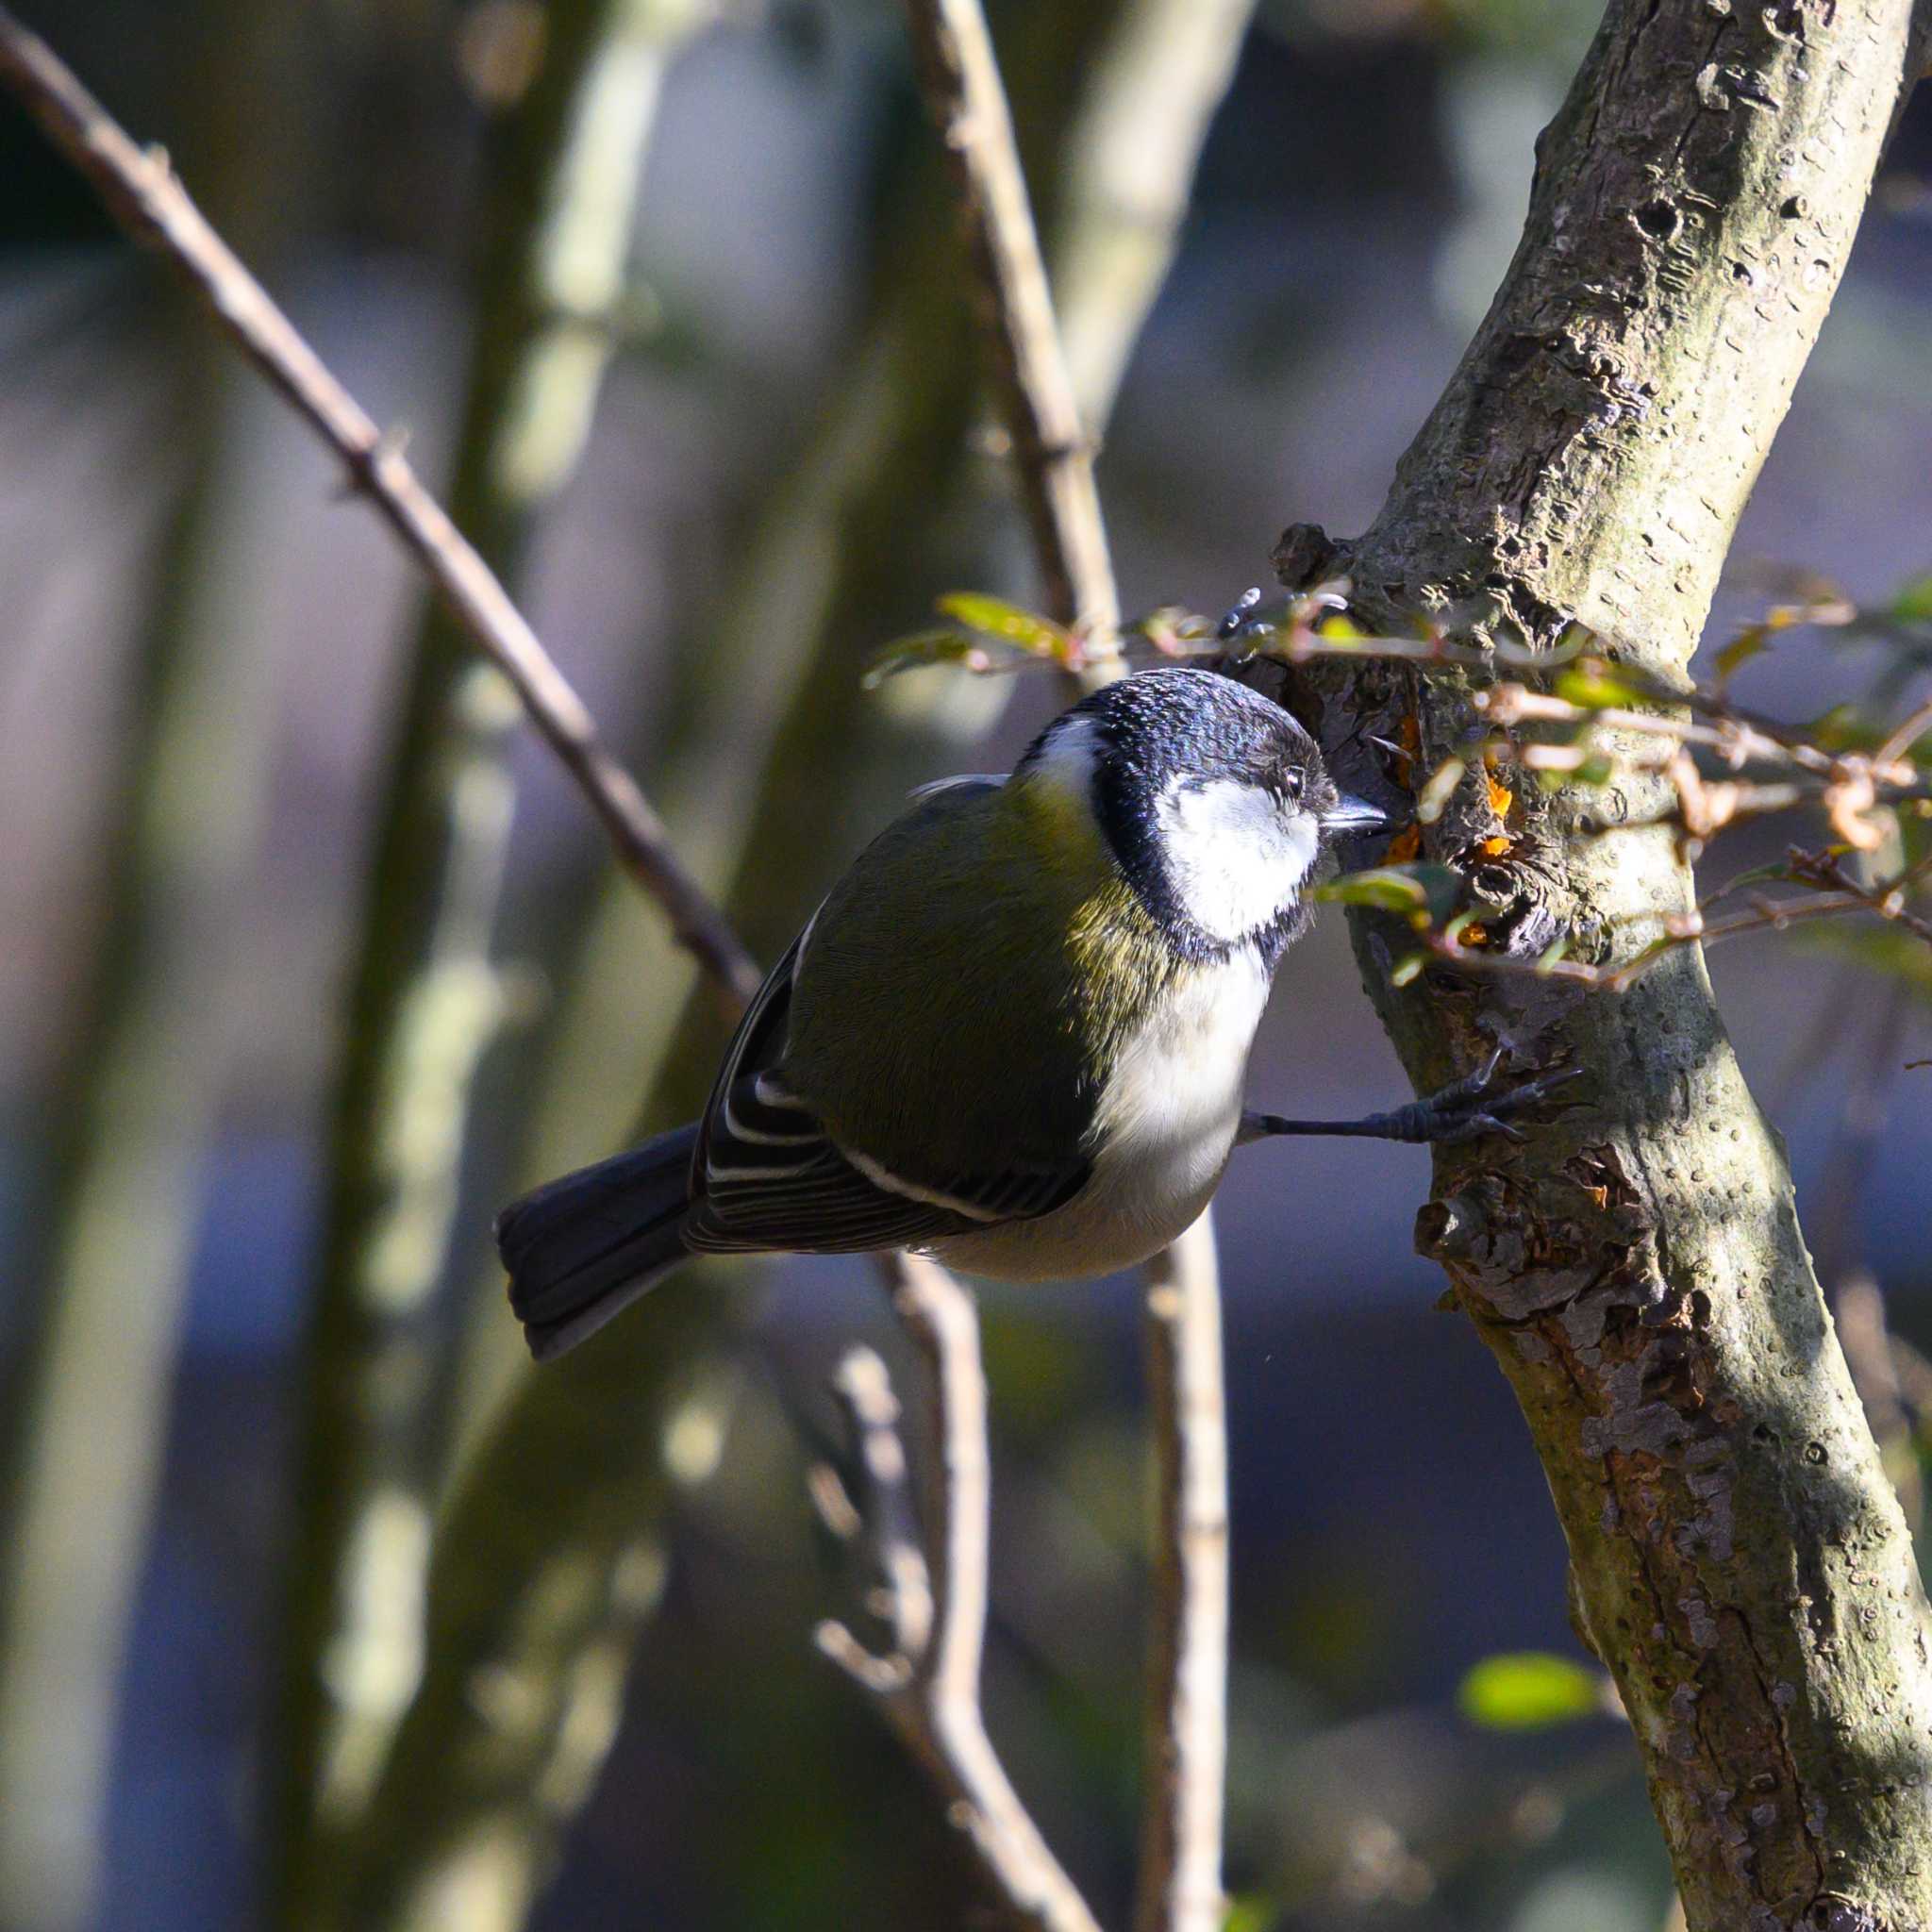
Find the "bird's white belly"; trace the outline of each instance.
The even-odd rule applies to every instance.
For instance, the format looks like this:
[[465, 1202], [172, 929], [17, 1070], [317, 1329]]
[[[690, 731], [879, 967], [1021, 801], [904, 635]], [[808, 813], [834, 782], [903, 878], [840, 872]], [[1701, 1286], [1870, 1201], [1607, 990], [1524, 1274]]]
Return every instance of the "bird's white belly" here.
[[1268, 994], [1269, 977], [1252, 949], [1243, 948], [1224, 963], [1195, 972], [1123, 1051], [1095, 1123], [1096, 1158], [1092, 1175], [1074, 1199], [1046, 1216], [947, 1238], [930, 1245], [935, 1257], [966, 1272], [1010, 1279], [1052, 1279], [1099, 1274], [1134, 1264], [1164, 1247], [1199, 1216], [1216, 1190], [1240, 1130], [1248, 1054]]

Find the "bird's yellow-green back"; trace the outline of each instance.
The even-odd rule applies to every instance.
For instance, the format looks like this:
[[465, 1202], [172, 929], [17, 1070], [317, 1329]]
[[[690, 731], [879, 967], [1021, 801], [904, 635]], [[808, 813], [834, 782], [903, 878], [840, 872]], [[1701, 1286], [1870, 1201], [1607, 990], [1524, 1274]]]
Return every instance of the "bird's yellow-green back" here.
[[1032, 766], [1005, 784], [966, 780], [922, 797], [863, 853], [825, 902], [809, 933], [794, 991], [784, 1082], [823, 1119], [840, 1144], [882, 1162], [905, 1179], [940, 1189], [959, 1173], [980, 1170], [994, 1147], [1015, 1165], [1060, 1163], [1091, 1124], [1101, 1073], [1186, 968], [1167, 944], [1113, 860], [1084, 793], [1050, 767]]

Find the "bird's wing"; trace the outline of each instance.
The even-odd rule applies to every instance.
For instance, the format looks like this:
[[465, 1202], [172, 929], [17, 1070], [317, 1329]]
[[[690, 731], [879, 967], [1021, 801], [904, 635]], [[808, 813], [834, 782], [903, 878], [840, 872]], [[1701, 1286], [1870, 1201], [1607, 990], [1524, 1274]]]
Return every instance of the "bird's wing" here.
[[957, 789], [971, 788], [975, 791], [996, 791], [1006, 783], [1006, 774], [968, 774], [953, 775], [924, 783], [913, 789], [908, 795], [909, 802], [917, 803]]
[[978, 1226], [1042, 1214], [1065, 1203], [1086, 1182], [1091, 1164], [1083, 1159], [1050, 1168], [1015, 1167], [1000, 1174], [948, 1175], [936, 1186], [904, 1180], [861, 1154], [840, 1147], [807, 1106], [787, 1091], [775, 1071], [785, 1045], [794, 972], [810, 925], [773, 970], [740, 1025], [703, 1118], [693, 1158], [691, 1209], [683, 1232], [687, 1245], [701, 1252], [851, 1252], [923, 1244]]

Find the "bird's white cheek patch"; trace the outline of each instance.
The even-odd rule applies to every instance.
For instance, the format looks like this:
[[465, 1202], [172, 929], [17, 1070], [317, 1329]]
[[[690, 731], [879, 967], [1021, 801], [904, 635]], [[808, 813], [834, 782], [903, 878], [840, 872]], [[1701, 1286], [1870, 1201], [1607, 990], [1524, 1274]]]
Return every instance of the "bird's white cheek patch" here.
[[1287, 808], [1262, 788], [1220, 778], [1204, 783], [1174, 782], [1157, 806], [1165, 859], [1177, 895], [1190, 919], [1217, 940], [1235, 941], [1269, 924], [1293, 903], [1318, 858], [1319, 828], [1310, 815]]

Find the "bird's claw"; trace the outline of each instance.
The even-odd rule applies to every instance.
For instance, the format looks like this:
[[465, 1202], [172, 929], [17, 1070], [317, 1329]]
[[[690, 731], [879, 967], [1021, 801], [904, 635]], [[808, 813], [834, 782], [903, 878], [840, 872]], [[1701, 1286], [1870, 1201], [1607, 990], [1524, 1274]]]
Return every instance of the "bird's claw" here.
[[1584, 1070], [1574, 1066], [1560, 1066], [1498, 1091], [1498, 1076], [1507, 1050], [1498, 1045], [1480, 1068], [1435, 1091], [1422, 1103], [1437, 1126], [1429, 1138], [1440, 1143], [1454, 1143], [1494, 1133], [1520, 1143], [1526, 1138], [1510, 1117], [1523, 1113], [1581, 1075]]

